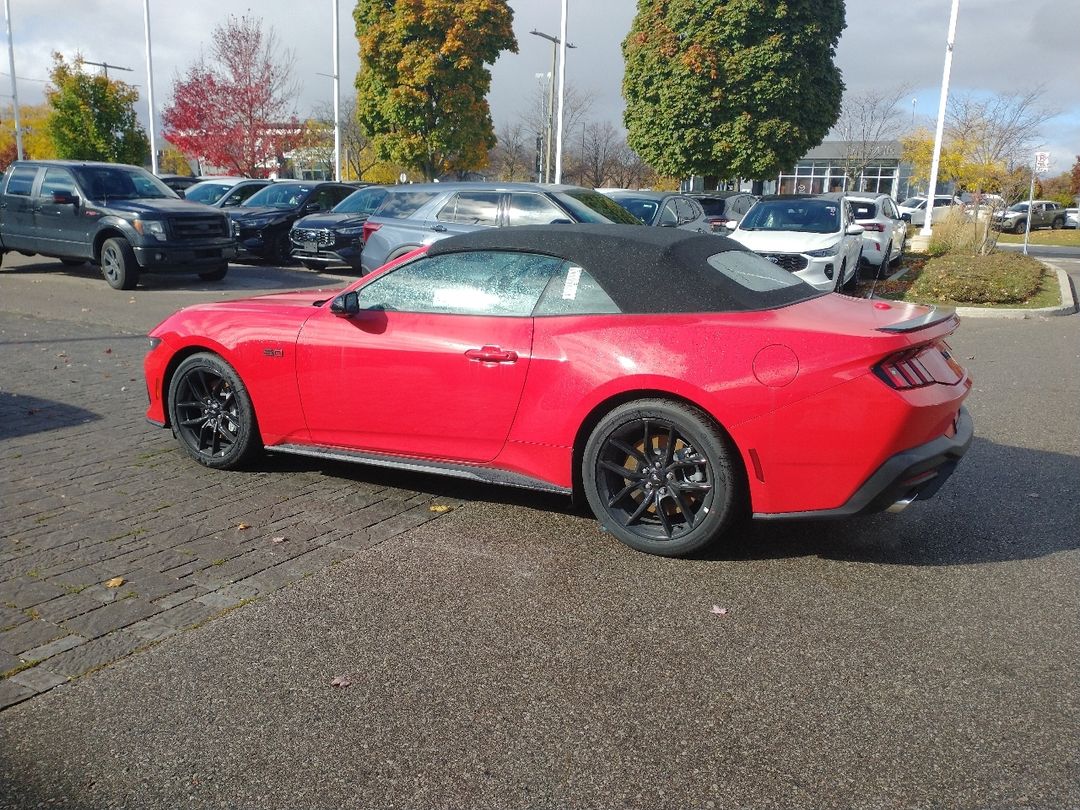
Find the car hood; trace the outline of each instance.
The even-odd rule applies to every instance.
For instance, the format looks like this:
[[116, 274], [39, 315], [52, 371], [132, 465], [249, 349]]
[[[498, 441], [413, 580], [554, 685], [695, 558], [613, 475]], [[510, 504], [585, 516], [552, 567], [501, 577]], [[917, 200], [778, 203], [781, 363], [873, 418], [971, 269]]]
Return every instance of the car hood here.
[[248, 207], [242, 206], [237, 209], [229, 211], [228, 214], [232, 219], [240, 221], [246, 220], [261, 219], [270, 217], [279, 218], [285, 218], [296, 215], [295, 209], [283, 209], [270, 206]]
[[166, 215], [172, 215], [204, 216], [211, 213], [220, 214], [221, 212], [208, 206], [180, 199], [164, 198], [156, 199], [132, 199], [114, 200], [110, 199], [104, 207], [113, 211], [132, 213], [141, 216]]
[[348, 213], [324, 213], [306, 216], [300, 219], [295, 223], [295, 227], [312, 229], [321, 228], [331, 229], [351, 226], [360, 227], [368, 218], [368, 214]]
[[737, 229], [731, 232], [730, 237], [754, 251], [770, 251], [796, 253], [817, 250], [834, 245], [841, 237], [840, 233], [819, 234], [800, 232], [772, 231], [753, 231]]

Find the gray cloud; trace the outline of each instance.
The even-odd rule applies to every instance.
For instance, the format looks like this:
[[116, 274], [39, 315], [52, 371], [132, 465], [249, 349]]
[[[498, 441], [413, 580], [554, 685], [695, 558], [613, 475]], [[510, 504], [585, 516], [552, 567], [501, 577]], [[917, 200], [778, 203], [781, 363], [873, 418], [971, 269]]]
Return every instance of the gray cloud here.
[[[1080, 81], [1080, 3], [1060, 0], [1030, 0], [1022, 4], [1000, 0], [961, 0], [951, 86], [958, 91], [1014, 92], [1043, 84], [1045, 103], [1061, 113], [1043, 135], [1054, 154], [1054, 171], [1065, 170], [1080, 150], [1080, 98], [1075, 89]], [[151, 2], [156, 102], [160, 108], [169, 99], [172, 83], [206, 45], [211, 30], [229, 14], [259, 14], [295, 55], [295, 77], [302, 85], [296, 112], [302, 116], [331, 98], [331, 81], [317, 74], [332, 72], [330, 2], [280, 0], [188, 0], [182, 3]], [[847, 26], [836, 56], [850, 90], [910, 83], [920, 116], [936, 114], [949, 9], [947, 0], [909, 0], [901, 5], [847, 0]], [[145, 89], [142, 6], [137, 0], [11, 0], [16, 62], [21, 102], [41, 102], [53, 50], [134, 68], [132, 73], [117, 74]], [[591, 118], [621, 123], [622, 41], [628, 31], [637, 5], [630, 0], [569, 0], [569, 40], [578, 46], [567, 58], [567, 80], [594, 96]], [[504, 54], [494, 66], [491, 105], [496, 123], [520, 116], [536, 85], [535, 75], [550, 69], [551, 44], [528, 33], [534, 28], [558, 35], [560, 4], [554, 0], [512, 0], [519, 54]], [[340, 0], [342, 89], [349, 93], [359, 63], [349, 0]], [[6, 74], [0, 92], [8, 95]]]

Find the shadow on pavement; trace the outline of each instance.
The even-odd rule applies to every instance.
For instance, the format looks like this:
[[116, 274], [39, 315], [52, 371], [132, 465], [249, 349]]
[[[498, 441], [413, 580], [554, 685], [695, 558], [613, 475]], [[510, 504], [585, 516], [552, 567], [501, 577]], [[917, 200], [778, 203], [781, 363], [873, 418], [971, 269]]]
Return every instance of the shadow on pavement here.
[[[914, 503], [900, 515], [874, 514], [843, 520], [803, 521], [750, 521], [734, 529], [729, 538], [699, 556], [698, 560], [727, 561], [813, 556], [844, 561], [913, 566], [962, 565], [1038, 558], [1080, 547], [1076, 526], [1080, 523], [1080, 505], [1071, 489], [1080, 478], [1080, 459], [1074, 456], [1003, 445], [976, 438], [966, 458], [943, 488], [930, 500]], [[438, 476], [271, 454], [259, 463], [258, 470], [318, 470], [330, 476], [427, 493], [433, 496], [496, 503], [570, 515], [592, 515], [564, 496], [494, 486]]]
[[100, 415], [88, 410], [51, 400], [25, 395], [0, 392], [0, 440], [23, 436], [67, 427], [101, 419]]

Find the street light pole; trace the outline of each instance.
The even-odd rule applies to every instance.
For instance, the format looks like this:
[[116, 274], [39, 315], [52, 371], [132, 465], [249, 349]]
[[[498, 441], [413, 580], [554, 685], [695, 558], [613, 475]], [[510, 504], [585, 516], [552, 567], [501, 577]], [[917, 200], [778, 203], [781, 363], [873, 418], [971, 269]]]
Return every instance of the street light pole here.
[[333, 81], [334, 147], [334, 181], [341, 181], [341, 136], [340, 113], [340, 69], [339, 46], [339, 13], [338, 0], [332, 0], [333, 30], [333, 60], [334, 64]]
[[932, 217], [942, 144], [944, 123], [948, 97], [948, 91], [955, 34], [958, 12], [959, 0], [952, 0], [952, 4], [947, 39], [943, 75], [931, 168], [927, 196], [925, 221], [920, 236], [928, 238], [932, 235]]
[[[560, 38], [533, 29], [530, 33], [552, 42], [552, 59], [551, 70], [549, 74], [548, 103], [547, 119], [544, 129], [544, 162], [542, 176], [542, 182], [551, 182], [552, 131], [553, 127], [556, 66], [561, 42]], [[571, 43], [566, 43], [568, 49], [577, 47]], [[560, 112], [561, 110], [561, 94], [560, 96]], [[558, 165], [558, 156], [555, 161]]]
[[568, 0], [562, 0], [561, 26], [560, 37], [559, 91], [558, 124], [556, 142], [555, 177], [555, 183], [561, 183], [562, 165], [562, 147], [564, 118], [565, 84], [565, 53], [566, 49]]
[[12, 40], [12, 32], [10, 6], [10, 0], [5, 0], [5, 17], [9, 50], [9, 67], [13, 101], [13, 111], [17, 152], [17, 159], [22, 160], [24, 156], [20, 117], [14, 56]]
[[149, 116], [149, 134], [151, 157], [151, 169], [154, 174], [158, 173], [159, 168], [156, 143], [155, 104], [154, 106], [153, 88], [154, 84], [153, 79], [151, 47], [150, 16], [149, 0], [144, 0], [144, 16], [145, 44], [147, 64], [147, 81]]

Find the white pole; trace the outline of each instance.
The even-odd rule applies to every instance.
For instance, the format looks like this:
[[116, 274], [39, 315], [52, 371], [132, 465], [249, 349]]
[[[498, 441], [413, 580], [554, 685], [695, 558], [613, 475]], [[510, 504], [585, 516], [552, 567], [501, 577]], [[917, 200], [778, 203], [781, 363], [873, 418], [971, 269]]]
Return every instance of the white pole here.
[[1033, 167], [1031, 175], [1031, 179], [1026, 217], [1025, 234], [1023, 249], [1023, 254], [1028, 255], [1028, 245], [1031, 226], [1031, 215], [1033, 202], [1035, 178], [1035, 172]]
[[333, 28], [333, 59], [334, 63], [333, 76], [333, 90], [334, 96], [333, 100], [334, 122], [334, 180], [341, 181], [341, 136], [340, 113], [340, 85], [339, 30], [339, 15], [338, 0], [332, 0]]
[[17, 159], [22, 160], [24, 156], [19, 107], [13, 45], [10, 6], [10, 0], [5, 0], [5, 17], [9, 50], [9, 67], [13, 101], [13, 112], [17, 151]]
[[947, 104], [949, 83], [953, 50], [958, 12], [959, 0], [952, 0], [950, 19], [946, 47], [945, 59], [934, 147], [927, 196], [926, 214], [923, 227], [920, 232], [920, 236], [929, 237], [932, 233], [932, 214], [936, 193], [936, 186], [942, 145], [944, 121]]
[[149, 0], [144, 0], [144, 16], [145, 44], [147, 64], [147, 87], [149, 111], [149, 133], [152, 173], [157, 174], [159, 169], [156, 145], [156, 134], [155, 111], [153, 92], [153, 80], [151, 46], [150, 15]]
[[567, 34], [567, 22], [568, 0], [562, 0], [562, 10], [559, 49], [559, 94], [555, 165], [555, 173], [554, 182], [557, 184], [561, 183], [562, 162], [562, 151], [564, 116], [565, 86], [565, 65]]

